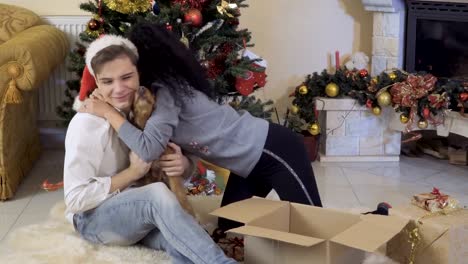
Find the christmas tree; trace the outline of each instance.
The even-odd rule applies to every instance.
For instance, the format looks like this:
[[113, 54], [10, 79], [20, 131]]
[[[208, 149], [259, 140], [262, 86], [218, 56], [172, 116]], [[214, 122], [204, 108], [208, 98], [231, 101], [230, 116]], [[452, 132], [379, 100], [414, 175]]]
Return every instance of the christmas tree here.
[[69, 56], [70, 62], [69, 70], [76, 73], [77, 79], [67, 81], [66, 98], [62, 105], [57, 108], [57, 113], [68, 122], [76, 112], [72, 108], [74, 98], [79, 91], [80, 81], [85, 64], [84, 57], [87, 44], [98, 38], [101, 34], [112, 34], [125, 36], [130, 27], [139, 21], [144, 20], [164, 25], [169, 30], [173, 32], [187, 47], [193, 51], [200, 63], [206, 70], [206, 76], [215, 88], [218, 103], [229, 103], [236, 109], [245, 109], [255, 116], [270, 119], [272, 110], [267, 108], [273, 103], [269, 101], [264, 103], [257, 99], [248, 97], [255, 90], [266, 85], [265, 62], [247, 49], [254, 45], [250, 43], [251, 35], [247, 29], [238, 29], [240, 12], [240, 8], [247, 7], [243, 0], [171, 0], [96, 0], [80, 4], [80, 9], [92, 13], [93, 17], [88, 23], [85, 31], [80, 34], [81, 41]]

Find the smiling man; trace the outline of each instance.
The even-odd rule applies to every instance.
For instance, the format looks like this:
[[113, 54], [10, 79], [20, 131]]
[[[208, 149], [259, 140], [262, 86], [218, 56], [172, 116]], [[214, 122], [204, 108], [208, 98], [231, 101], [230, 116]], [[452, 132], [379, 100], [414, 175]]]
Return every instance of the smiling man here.
[[[172, 192], [162, 183], [154, 183], [140, 187], [132, 187], [133, 183], [145, 175], [151, 164], [142, 160], [128, 149], [106, 119], [85, 113], [77, 113], [71, 121], [67, 131], [65, 143], [64, 190], [67, 218], [84, 239], [94, 243], [125, 246], [140, 243], [148, 247], [159, 250], [165, 250], [172, 258], [173, 263], [235, 263], [235, 261], [226, 257], [221, 249], [214, 243], [210, 237], [198, 224], [193, 217], [185, 212]], [[134, 45], [128, 40], [118, 36], [106, 35], [90, 44], [86, 56], [86, 64], [91, 75], [95, 77], [100, 98], [124, 116], [129, 114], [135, 94], [139, 87], [139, 78], [136, 66], [138, 53]], [[185, 159], [179, 147], [175, 145], [176, 154], [173, 167], [182, 167], [179, 172], [187, 171], [187, 163], [181, 162]], [[89, 107], [85, 102], [82, 107]]]

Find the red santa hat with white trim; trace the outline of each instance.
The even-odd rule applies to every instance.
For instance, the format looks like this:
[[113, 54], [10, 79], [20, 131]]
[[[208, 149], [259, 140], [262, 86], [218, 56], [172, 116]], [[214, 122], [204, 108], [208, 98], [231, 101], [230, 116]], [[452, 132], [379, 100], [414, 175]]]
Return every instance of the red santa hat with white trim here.
[[79, 94], [75, 98], [73, 108], [76, 112], [79, 109], [84, 101], [93, 90], [97, 87], [95, 79], [95, 73], [91, 66], [91, 62], [94, 57], [103, 49], [113, 45], [125, 46], [127, 48], [135, 54], [138, 59], [138, 52], [136, 46], [129, 40], [123, 37], [115, 35], [103, 35], [91, 43], [87, 49], [85, 56], [85, 62], [86, 64], [82, 76]]

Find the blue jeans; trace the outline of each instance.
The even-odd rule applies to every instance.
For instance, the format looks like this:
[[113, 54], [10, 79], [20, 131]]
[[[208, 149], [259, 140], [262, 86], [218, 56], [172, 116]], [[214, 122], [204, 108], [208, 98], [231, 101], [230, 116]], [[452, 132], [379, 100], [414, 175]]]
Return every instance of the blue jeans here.
[[185, 212], [180, 205], [175, 196], [163, 183], [155, 183], [122, 192], [104, 202], [96, 208], [73, 216], [75, 228], [83, 238], [91, 242], [108, 245], [117, 245], [126, 246], [135, 244], [139, 242], [148, 247], [153, 249], [166, 251], [172, 258], [173, 263], [205, 263], [209, 264], [222, 263], [237, 263], [232, 259], [228, 258], [202, 227], [196, 222], [194, 218]]

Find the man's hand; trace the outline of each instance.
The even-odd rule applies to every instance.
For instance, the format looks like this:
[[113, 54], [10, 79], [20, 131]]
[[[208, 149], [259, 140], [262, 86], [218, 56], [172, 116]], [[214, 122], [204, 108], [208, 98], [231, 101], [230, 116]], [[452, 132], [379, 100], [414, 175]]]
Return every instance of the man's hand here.
[[166, 175], [171, 177], [176, 176], [182, 176], [187, 169], [188, 169], [190, 164], [187, 158], [183, 155], [181, 150], [179, 146], [173, 143], [169, 142], [167, 146], [171, 148], [176, 152], [172, 154], [161, 155], [159, 162], [159, 165]]
[[109, 193], [113, 193], [117, 190], [122, 190], [126, 188], [134, 182], [138, 180], [144, 176], [149, 171], [151, 167], [151, 163], [148, 163], [140, 159], [134, 152], [130, 152], [129, 156], [130, 164], [128, 168], [111, 177], [111, 185]]
[[130, 169], [133, 173], [134, 172], [136, 179], [134, 180], [137, 180], [144, 176], [150, 170], [151, 166], [151, 162], [146, 162], [142, 160], [139, 156], [132, 151], [131, 151], [129, 155], [130, 162], [129, 171]]

